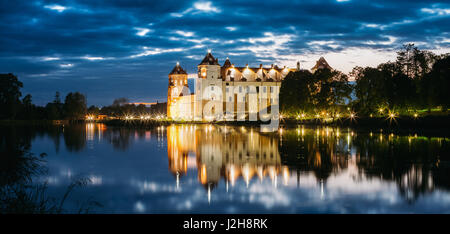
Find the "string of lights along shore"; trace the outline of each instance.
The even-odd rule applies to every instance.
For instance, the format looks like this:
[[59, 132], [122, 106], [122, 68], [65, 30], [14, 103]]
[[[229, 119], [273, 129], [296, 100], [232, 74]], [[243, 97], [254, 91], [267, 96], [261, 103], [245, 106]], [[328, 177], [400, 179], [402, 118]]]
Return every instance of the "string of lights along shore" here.
[[[272, 64], [268, 67], [261, 64], [257, 67], [251, 67], [247, 64], [243, 67], [235, 66], [228, 57], [222, 65], [219, 64], [219, 60], [213, 56], [211, 50], [208, 50], [204, 58], [198, 66], [198, 75], [195, 79], [195, 93], [189, 93], [188, 74], [178, 62], [169, 74], [169, 80], [167, 102], [167, 117], [172, 119], [191, 120], [209, 121], [216, 120], [218, 115], [226, 116], [228, 115], [233, 116], [225, 120], [248, 120], [249, 113], [257, 113], [264, 109], [269, 109], [273, 105], [278, 105], [278, 100], [279, 92], [282, 80], [292, 71], [297, 71], [301, 70], [299, 61], [296, 68], [280, 67], [276, 65]], [[311, 69], [312, 73], [319, 69], [325, 68], [332, 69], [326, 60], [322, 56], [316, 63], [316, 65]], [[212, 103], [212, 116], [204, 113], [208, 103]], [[260, 99], [251, 100], [250, 93], [265, 100], [262, 104]], [[240, 107], [243, 112], [238, 112]], [[228, 107], [227, 103], [232, 103]]]

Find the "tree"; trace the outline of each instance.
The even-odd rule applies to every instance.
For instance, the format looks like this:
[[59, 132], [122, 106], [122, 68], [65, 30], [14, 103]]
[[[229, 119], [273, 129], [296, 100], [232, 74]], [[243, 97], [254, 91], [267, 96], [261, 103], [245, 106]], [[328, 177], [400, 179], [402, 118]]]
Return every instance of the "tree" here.
[[438, 59], [433, 66], [431, 72], [424, 77], [423, 86], [426, 91], [422, 92], [426, 95], [426, 98], [429, 110], [432, 105], [436, 105], [441, 106], [442, 110], [445, 111], [450, 107], [450, 97], [449, 93], [450, 81], [450, 54], [445, 54]]
[[386, 74], [376, 68], [367, 67], [365, 68], [359, 67], [355, 67], [352, 72], [352, 74], [355, 78], [356, 83], [355, 88], [355, 94], [357, 98], [356, 107], [357, 111], [364, 115], [365, 114], [367, 115], [375, 112], [378, 108], [383, 107], [388, 105], [388, 92], [386, 82]]
[[19, 81], [17, 77], [11, 73], [7, 74], [0, 74], [0, 109], [2, 110], [0, 113], [0, 118], [5, 119], [13, 119], [15, 118], [20, 107], [20, 98], [22, 94], [19, 89], [23, 87], [23, 83]]
[[99, 107], [94, 106], [96, 105], [91, 105], [87, 110], [88, 114], [96, 115], [100, 113], [100, 111]]
[[315, 87], [313, 81], [313, 76], [311, 72], [304, 70], [299, 70], [301, 71], [290, 72], [283, 80], [281, 84], [279, 97], [280, 101], [280, 108], [282, 113], [296, 114], [300, 112], [308, 112], [312, 110], [314, 106], [313, 103], [313, 92], [315, 91]]
[[332, 89], [331, 82], [332, 84], [333, 72], [329, 69], [325, 68], [323, 69], [318, 69], [318, 70], [314, 72], [313, 77], [317, 90], [314, 95], [314, 103], [317, 108], [316, 112], [319, 111], [328, 110], [331, 105], [333, 104], [331, 95], [332, 93]]
[[49, 102], [46, 106], [45, 108], [46, 116], [47, 119], [56, 120], [62, 119], [63, 117], [64, 105], [65, 104], [61, 103], [60, 94], [59, 92], [56, 92], [55, 95], [53, 102]]
[[116, 107], [121, 106], [128, 103], [130, 101], [127, 98], [123, 97], [122, 98], [118, 98], [114, 100], [112, 105]]
[[35, 116], [34, 113], [35, 106], [32, 103], [32, 96], [29, 94], [22, 99], [22, 105], [20, 118], [23, 119], [34, 119]]
[[87, 109], [86, 105], [87, 107], [86, 99], [84, 95], [78, 92], [74, 92], [76, 93], [70, 93], [66, 96], [64, 105], [64, 109], [65, 117], [68, 119], [73, 120], [77, 120], [84, 119], [86, 114]]
[[54, 102], [56, 104], [60, 104], [61, 102], [60, 95], [61, 94], [57, 91], [55, 95]]
[[331, 103], [332, 101], [331, 111], [333, 112], [333, 116], [335, 116], [335, 113], [339, 111], [339, 107], [344, 106], [346, 105], [346, 101], [350, 101], [351, 97], [350, 96], [352, 92], [353, 88], [349, 83], [348, 80], [348, 76], [339, 71], [335, 71], [331, 83]]

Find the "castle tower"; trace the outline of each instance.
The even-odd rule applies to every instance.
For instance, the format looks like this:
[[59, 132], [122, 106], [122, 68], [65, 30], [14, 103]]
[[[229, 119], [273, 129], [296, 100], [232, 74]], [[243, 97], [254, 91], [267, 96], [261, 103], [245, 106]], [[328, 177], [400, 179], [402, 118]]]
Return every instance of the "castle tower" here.
[[[205, 104], [209, 101], [213, 100], [221, 104], [222, 102], [222, 97], [218, 95], [221, 94], [222, 85], [221, 68], [217, 59], [211, 54], [211, 50], [208, 50], [207, 54], [198, 66], [198, 77], [196, 80], [195, 94], [194, 117], [195, 120], [202, 120], [206, 117], [203, 114], [203, 108]], [[217, 110], [221, 112], [221, 106], [217, 106]], [[213, 93], [220, 93], [217, 95], [211, 93]]]
[[204, 79], [219, 79], [220, 77], [220, 66], [217, 59], [211, 54], [211, 50], [208, 50], [208, 52], [205, 57], [202, 61], [198, 66], [198, 77]]
[[184, 87], [188, 88], [188, 84], [187, 81], [188, 75], [186, 71], [180, 66], [178, 61], [176, 65], [169, 74], [168, 98], [167, 103], [167, 116], [171, 118], [174, 113], [171, 113], [171, 108], [172, 104], [176, 101], [178, 97], [182, 96], [183, 87]]

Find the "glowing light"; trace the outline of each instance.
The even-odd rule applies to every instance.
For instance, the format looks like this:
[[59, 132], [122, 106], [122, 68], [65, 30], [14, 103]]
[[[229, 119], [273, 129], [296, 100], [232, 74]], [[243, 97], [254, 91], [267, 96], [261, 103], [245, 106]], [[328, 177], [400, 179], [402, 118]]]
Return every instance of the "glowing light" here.
[[338, 112], [336, 115], [336, 118], [340, 118], [340, 114]]
[[418, 114], [416, 113], [412, 116], [414, 116], [414, 118], [418, 118]]
[[396, 118], [397, 117], [395, 112], [391, 111], [389, 111], [388, 118], [390, 123], [392, 120], [397, 121], [395, 120]]

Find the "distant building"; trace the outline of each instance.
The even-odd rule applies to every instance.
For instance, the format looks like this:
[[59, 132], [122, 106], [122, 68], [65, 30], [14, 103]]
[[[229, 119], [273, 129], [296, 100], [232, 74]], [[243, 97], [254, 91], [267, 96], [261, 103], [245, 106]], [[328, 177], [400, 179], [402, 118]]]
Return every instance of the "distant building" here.
[[313, 73], [319, 69], [329, 68], [327, 69], [332, 70], [331, 66], [328, 63], [323, 57], [320, 57], [318, 61], [316, 61], [315, 67], [311, 68], [311, 70]]

